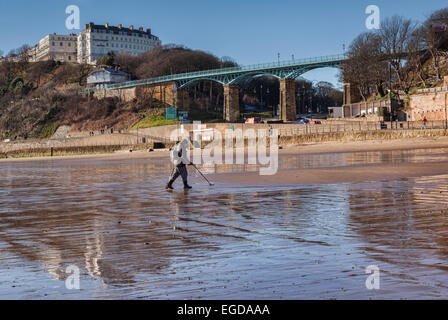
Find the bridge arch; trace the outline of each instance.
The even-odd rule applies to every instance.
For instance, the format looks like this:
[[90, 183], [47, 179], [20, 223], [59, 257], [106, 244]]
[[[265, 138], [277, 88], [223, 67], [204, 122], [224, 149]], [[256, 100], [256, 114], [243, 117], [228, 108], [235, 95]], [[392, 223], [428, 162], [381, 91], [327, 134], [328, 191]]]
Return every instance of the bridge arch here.
[[248, 79], [253, 78], [259, 76], [269, 76], [274, 77], [280, 80], [282, 78], [278, 75], [273, 73], [265, 72], [259, 71], [261, 72], [255, 72], [244, 74], [242, 74], [234, 78], [229, 84], [240, 84], [244, 81]]
[[291, 71], [285, 78], [288, 78], [295, 79], [304, 74], [310, 71], [323, 68], [332, 68], [339, 69], [339, 65], [329, 65], [321, 64], [323, 65], [316, 64], [318, 65], [307, 66], [309, 67], [303, 67], [299, 69]]
[[187, 89], [197, 83], [203, 81], [210, 81], [221, 84], [222, 85], [226, 85], [226, 83], [218, 79], [216, 79], [212, 77], [200, 77], [202, 78], [197, 78], [189, 80], [185, 82], [176, 81], [177, 87], [179, 89]]

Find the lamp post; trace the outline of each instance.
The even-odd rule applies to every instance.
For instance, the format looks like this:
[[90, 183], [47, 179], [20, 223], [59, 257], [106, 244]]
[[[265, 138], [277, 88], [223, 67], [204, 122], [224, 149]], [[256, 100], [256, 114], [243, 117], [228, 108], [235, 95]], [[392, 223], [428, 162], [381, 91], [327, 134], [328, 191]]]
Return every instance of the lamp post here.
[[312, 99], [312, 91], [310, 91], [310, 106], [308, 112], [308, 113], [312, 113], [313, 104]]
[[301, 107], [301, 113], [306, 113], [304, 112], [305, 110], [305, 86], [306, 85], [302, 84], [302, 90], [301, 94], [302, 92]]
[[448, 92], [446, 92], [445, 95], [445, 129], [448, 129], [448, 124], [447, 109], [447, 100]]
[[279, 119], [282, 119], [283, 117], [283, 106], [284, 92], [282, 89], [280, 92], [280, 102], [279, 115]]
[[392, 66], [390, 61], [389, 63], [389, 99], [391, 99], [392, 93]]

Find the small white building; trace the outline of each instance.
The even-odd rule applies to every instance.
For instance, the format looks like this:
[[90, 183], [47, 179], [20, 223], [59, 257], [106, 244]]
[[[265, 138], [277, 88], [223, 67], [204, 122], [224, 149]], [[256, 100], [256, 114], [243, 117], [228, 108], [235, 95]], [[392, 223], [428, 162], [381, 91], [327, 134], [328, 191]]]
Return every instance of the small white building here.
[[87, 85], [92, 87], [107, 84], [111, 84], [123, 82], [129, 80], [130, 78], [128, 73], [115, 69], [104, 67], [98, 69], [93, 71], [88, 75], [87, 80]]

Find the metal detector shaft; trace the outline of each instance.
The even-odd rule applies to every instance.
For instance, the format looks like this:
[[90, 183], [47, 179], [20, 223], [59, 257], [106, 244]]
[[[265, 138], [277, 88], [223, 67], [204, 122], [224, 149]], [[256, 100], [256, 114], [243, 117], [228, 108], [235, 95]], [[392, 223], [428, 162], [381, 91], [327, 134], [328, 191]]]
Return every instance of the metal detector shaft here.
[[209, 184], [209, 185], [213, 185], [214, 184], [210, 182], [202, 173], [196, 166], [197, 165], [192, 164], [192, 165], [200, 174]]

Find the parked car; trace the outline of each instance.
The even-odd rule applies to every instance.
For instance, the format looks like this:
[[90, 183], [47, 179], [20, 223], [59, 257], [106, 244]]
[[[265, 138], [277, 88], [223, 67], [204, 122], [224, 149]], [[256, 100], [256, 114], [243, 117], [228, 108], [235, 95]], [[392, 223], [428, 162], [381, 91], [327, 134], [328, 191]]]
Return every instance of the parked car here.
[[302, 119], [305, 118], [311, 119], [312, 115], [311, 117], [311, 114], [297, 114], [296, 116], [296, 120]]
[[306, 124], [312, 124], [316, 125], [317, 124], [321, 124], [321, 121], [317, 120], [311, 120]]
[[310, 120], [309, 120], [305, 118], [299, 118], [297, 122], [299, 124], [308, 124]]
[[4, 139], [3, 142], [7, 143], [15, 141], [12, 139]]

